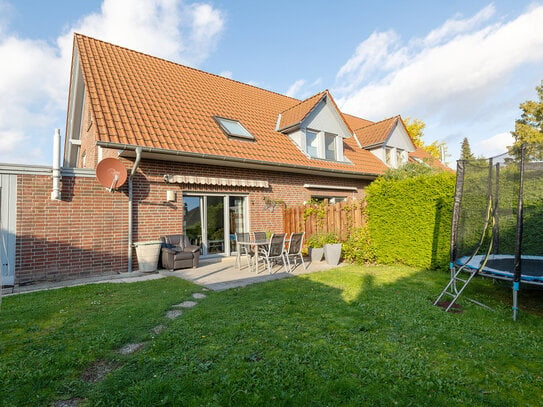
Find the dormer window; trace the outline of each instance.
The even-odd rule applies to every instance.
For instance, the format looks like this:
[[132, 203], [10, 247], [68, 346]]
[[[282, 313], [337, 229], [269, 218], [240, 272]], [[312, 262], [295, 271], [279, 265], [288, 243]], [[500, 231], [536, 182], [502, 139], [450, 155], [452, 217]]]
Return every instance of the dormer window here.
[[228, 119], [215, 116], [214, 119], [219, 125], [222, 130], [226, 135], [230, 137], [241, 138], [245, 139], [254, 140], [254, 136], [237, 120]]
[[336, 143], [337, 135], [329, 133], [325, 133], [324, 135], [325, 153], [325, 158], [329, 160], [333, 160], [335, 161], [337, 160], [337, 156], [336, 152], [337, 150]]
[[334, 161], [343, 161], [342, 155], [338, 153], [342, 146], [337, 144], [342, 142], [341, 141], [340, 137], [336, 134], [309, 129], [305, 129], [305, 151], [308, 156], [312, 158], [322, 159]]
[[314, 131], [308, 130], [306, 132], [306, 148], [307, 154], [311, 157], [317, 158], [319, 157], [318, 152], [318, 133]]

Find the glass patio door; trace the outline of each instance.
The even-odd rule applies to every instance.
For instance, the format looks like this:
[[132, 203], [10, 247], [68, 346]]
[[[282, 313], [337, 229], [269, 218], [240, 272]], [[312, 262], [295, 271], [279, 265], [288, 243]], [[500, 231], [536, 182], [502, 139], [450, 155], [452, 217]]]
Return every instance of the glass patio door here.
[[207, 220], [206, 224], [207, 232], [207, 249], [206, 254], [220, 254], [225, 252], [225, 233], [224, 224], [225, 226], [224, 217], [224, 196], [207, 196], [205, 200], [207, 201], [206, 210], [206, 216]]
[[184, 213], [183, 228], [183, 233], [187, 235], [192, 243], [202, 246], [202, 255], [215, 254], [231, 254], [235, 249], [234, 241], [236, 232], [242, 232], [246, 231], [247, 207], [246, 201], [248, 197], [242, 196], [214, 195], [205, 195], [187, 194], [183, 196]]

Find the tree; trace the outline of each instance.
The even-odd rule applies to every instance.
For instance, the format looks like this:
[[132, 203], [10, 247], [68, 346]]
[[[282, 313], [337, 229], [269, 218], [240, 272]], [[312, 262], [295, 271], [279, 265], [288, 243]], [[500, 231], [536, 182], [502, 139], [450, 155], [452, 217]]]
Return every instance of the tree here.
[[461, 155], [460, 159], [463, 160], [471, 160], [475, 159], [475, 157], [472, 152], [470, 146], [468, 139], [465, 137], [462, 142], [461, 145]]
[[426, 125], [424, 121], [416, 118], [407, 117], [404, 121], [405, 126], [412, 140], [416, 147], [425, 149], [432, 157], [438, 160], [442, 160], [442, 149], [444, 157], [448, 157], [448, 150], [447, 145], [443, 142], [435, 141], [428, 145], [426, 145], [422, 139], [424, 135], [424, 129]]
[[424, 133], [423, 132], [426, 125], [421, 119], [407, 117], [404, 121], [406, 128], [416, 147], [424, 147], [424, 143], [422, 139]]
[[527, 152], [531, 156], [538, 159], [543, 159], [543, 79], [541, 84], [536, 87], [539, 101], [528, 100], [520, 104], [520, 108], [522, 111], [521, 118], [515, 121], [515, 131], [511, 133], [515, 139], [514, 145], [510, 147], [510, 151], [514, 156], [519, 156], [521, 146], [525, 143], [529, 144]]

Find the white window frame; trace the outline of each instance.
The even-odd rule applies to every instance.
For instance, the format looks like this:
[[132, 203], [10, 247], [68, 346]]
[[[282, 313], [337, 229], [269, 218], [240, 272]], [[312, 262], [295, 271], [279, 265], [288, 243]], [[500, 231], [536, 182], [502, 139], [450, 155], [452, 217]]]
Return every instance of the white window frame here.
[[[309, 158], [313, 158], [330, 161], [339, 162], [344, 162], [343, 147], [342, 140], [340, 136], [334, 133], [320, 131], [313, 129], [309, 128], [305, 128], [303, 131], [304, 136], [303, 139], [303, 150]], [[332, 159], [326, 157], [326, 136], [334, 136], [334, 141], [335, 157]], [[317, 153], [318, 154], [314, 155], [309, 152], [308, 145], [308, 133], [316, 134], [317, 146]]]

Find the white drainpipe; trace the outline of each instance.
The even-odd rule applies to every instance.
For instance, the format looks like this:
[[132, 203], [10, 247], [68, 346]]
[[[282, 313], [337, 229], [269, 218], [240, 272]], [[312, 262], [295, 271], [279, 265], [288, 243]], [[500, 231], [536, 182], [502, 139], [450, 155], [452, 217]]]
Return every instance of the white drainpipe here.
[[132, 169], [130, 174], [128, 178], [129, 184], [129, 190], [128, 225], [128, 272], [132, 272], [133, 266], [132, 262], [133, 242], [133, 177], [139, 165], [141, 158], [142, 151], [142, 147], [137, 147], [135, 150], [136, 154], [136, 158]]
[[52, 171], [53, 185], [53, 189], [51, 193], [51, 200], [61, 200], [60, 183], [60, 146], [61, 142], [60, 135], [60, 129], [55, 129], [53, 148], [53, 164]]

